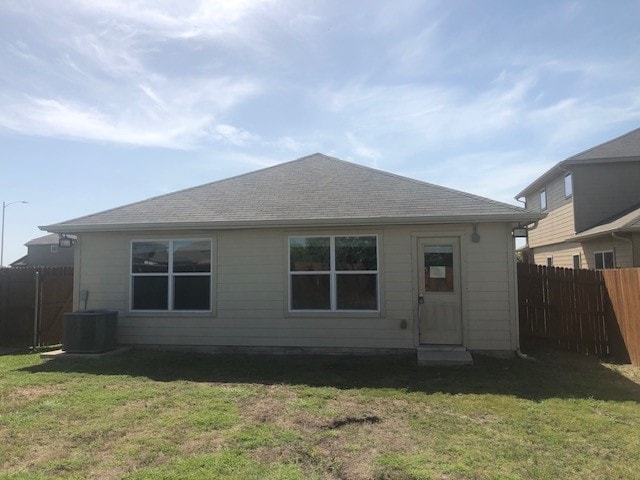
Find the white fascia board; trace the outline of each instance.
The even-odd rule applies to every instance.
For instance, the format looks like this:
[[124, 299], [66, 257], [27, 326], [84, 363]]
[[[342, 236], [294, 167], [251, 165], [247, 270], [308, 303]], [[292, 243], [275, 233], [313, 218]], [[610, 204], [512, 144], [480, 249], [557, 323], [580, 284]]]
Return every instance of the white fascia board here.
[[174, 230], [211, 230], [292, 227], [339, 226], [399, 225], [404, 224], [436, 224], [514, 222], [531, 223], [543, 218], [547, 215], [528, 212], [503, 215], [485, 215], [463, 216], [433, 217], [350, 218], [338, 219], [310, 219], [284, 220], [216, 222], [178, 222], [134, 224], [55, 224], [47, 226], [40, 226], [40, 230], [56, 233], [78, 233], [107, 231]]

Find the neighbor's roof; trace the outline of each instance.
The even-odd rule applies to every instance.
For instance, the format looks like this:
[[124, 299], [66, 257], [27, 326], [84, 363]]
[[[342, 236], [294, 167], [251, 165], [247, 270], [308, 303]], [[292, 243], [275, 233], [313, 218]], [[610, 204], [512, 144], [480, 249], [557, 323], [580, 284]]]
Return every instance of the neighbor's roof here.
[[74, 233], [88, 231], [101, 231], [179, 228], [234, 228], [266, 226], [319, 225], [401, 223], [437, 223], [461, 221], [533, 221], [543, 218], [543, 214], [526, 210], [519, 207], [347, 162], [321, 154], [314, 154], [297, 160], [223, 180], [153, 198], [136, 203], [41, 228], [48, 231], [63, 233]]
[[571, 242], [583, 240], [613, 233], [623, 233], [627, 232], [640, 231], [640, 206], [636, 206], [631, 210], [623, 213], [605, 221], [601, 224], [579, 233], [564, 241]]
[[619, 159], [627, 157], [640, 157], [640, 127], [625, 134], [608, 141], [584, 151], [568, 158], [567, 161], [590, 160], [615, 159]]
[[517, 199], [523, 197], [532, 190], [540, 188], [553, 177], [554, 177], [562, 172], [566, 172], [566, 167], [578, 164], [605, 163], [609, 163], [629, 161], [640, 161], [640, 127], [620, 136], [579, 153], [568, 158], [560, 162], [547, 171], [524, 189], [515, 198]]
[[[58, 244], [60, 236], [58, 233], [53, 233], [33, 239], [27, 242], [24, 246], [49, 245]], [[75, 238], [71, 235], [70, 237]]]

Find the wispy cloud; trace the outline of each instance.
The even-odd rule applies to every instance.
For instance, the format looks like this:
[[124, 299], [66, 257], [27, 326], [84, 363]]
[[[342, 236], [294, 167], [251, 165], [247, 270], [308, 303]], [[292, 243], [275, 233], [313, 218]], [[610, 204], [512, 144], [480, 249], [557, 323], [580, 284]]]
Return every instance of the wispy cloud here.
[[[31, 45], [19, 40], [9, 46], [8, 52], [30, 66], [22, 83], [6, 84], [0, 100], [0, 126], [24, 134], [181, 149], [196, 147], [199, 143], [219, 142], [242, 146], [255, 137], [245, 129], [221, 119], [227, 111], [259, 93], [263, 88], [258, 80], [237, 75], [171, 71], [156, 62], [158, 42], [195, 36], [214, 37], [224, 35], [227, 28], [235, 28], [244, 17], [269, 2], [242, 1], [182, 3], [168, 2], [130, 2], [111, 0], [104, 2], [68, 2], [50, 10], [46, 4], [33, 13], [20, 3], [11, 5], [38, 34], [30, 38]], [[43, 56], [45, 47], [59, 53], [60, 58]]]
[[140, 146], [149, 146], [182, 149], [191, 149], [206, 141], [221, 141], [240, 146], [254, 137], [245, 130], [217, 120], [216, 115], [247, 99], [259, 91], [259, 87], [248, 81], [224, 79], [196, 79], [177, 87], [171, 84], [160, 82], [156, 89], [144, 84], [133, 90], [121, 89], [122, 99], [116, 103], [106, 102], [97, 105], [71, 99], [28, 96], [10, 97], [0, 97], [0, 126], [25, 134], [119, 143]]
[[161, 1], [145, 1], [109, 0], [98, 2], [87, 2], [76, 0], [70, 2], [74, 12], [80, 12], [92, 18], [97, 16], [111, 19], [128, 24], [137, 25], [140, 34], [159, 36], [170, 38], [216, 37], [227, 33], [236, 28], [236, 24], [249, 14], [259, 11], [269, 4], [273, 4], [275, 0], [217, 0], [213, 2], [204, 0], [187, 2]]
[[199, 136], [203, 136], [205, 127], [213, 120], [207, 116], [184, 118], [174, 118], [171, 123], [164, 121], [154, 124], [149, 123], [148, 118], [137, 115], [127, 115], [111, 116], [90, 106], [50, 99], [34, 98], [27, 98], [23, 102], [5, 105], [0, 117], [0, 125], [17, 132], [45, 136], [120, 143], [141, 146], [157, 146], [171, 148], [189, 148]]
[[558, 160], [545, 159], [543, 155], [533, 157], [525, 150], [486, 150], [440, 158], [438, 162], [431, 162], [420, 168], [415, 168], [407, 172], [409, 176], [444, 185], [460, 190], [510, 203], [515, 203], [513, 198], [515, 194], [553, 165]]
[[423, 142], [456, 140], [498, 132], [510, 126], [519, 113], [523, 110], [525, 97], [535, 83], [533, 78], [524, 77], [508, 84], [492, 87], [477, 95], [473, 95], [459, 87], [436, 84], [432, 85], [420, 85], [414, 84], [385, 86], [356, 83], [337, 90], [324, 90], [322, 99], [335, 113], [352, 119], [353, 123], [360, 126], [360, 130], [383, 129], [387, 132], [393, 132], [402, 136], [420, 136]]

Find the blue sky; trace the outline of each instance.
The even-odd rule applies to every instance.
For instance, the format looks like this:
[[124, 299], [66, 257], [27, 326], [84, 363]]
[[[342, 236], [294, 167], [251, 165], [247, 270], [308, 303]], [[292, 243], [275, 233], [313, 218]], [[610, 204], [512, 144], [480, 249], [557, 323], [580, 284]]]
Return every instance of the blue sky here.
[[0, 6], [0, 201], [29, 201], [6, 209], [5, 264], [27, 253], [23, 243], [42, 234], [38, 227], [191, 186], [201, 184], [319, 152], [418, 179], [513, 203], [513, 196], [553, 164], [573, 154], [640, 126], [640, 2], [634, 1], [359, 1], [240, 0], [232, 1], [5, 1]]

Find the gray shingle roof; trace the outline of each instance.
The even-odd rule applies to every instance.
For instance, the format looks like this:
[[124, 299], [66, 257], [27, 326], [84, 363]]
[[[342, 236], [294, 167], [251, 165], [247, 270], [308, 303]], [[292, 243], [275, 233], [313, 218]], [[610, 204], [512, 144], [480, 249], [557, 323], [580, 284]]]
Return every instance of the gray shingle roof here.
[[567, 161], [572, 161], [594, 159], [607, 159], [631, 157], [640, 157], [640, 128], [638, 128], [618, 137], [598, 145], [568, 158]]
[[570, 167], [571, 165], [593, 163], [606, 163], [628, 161], [640, 161], [640, 127], [620, 136], [591, 148], [570, 157], [558, 163], [544, 173], [516, 195], [516, 199], [526, 196], [530, 192], [539, 188], [558, 175], [566, 173], [566, 167]]
[[70, 232], [147, 228], [193, 228], [197, 227], [228, 228], [243, 226], [258, 226], [308, 224], [400, 223], [414, 220], [433, 223], [437, 221], [534, 221], [542, 216], [519, 207], [347, 162], [321, 154], [314, 154], [297, 160], [238, 176], [153, 198], [136, 203], [41, 228], [56, 232]]

